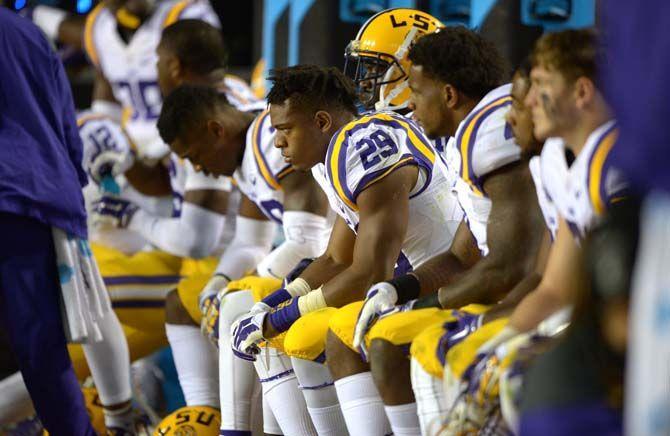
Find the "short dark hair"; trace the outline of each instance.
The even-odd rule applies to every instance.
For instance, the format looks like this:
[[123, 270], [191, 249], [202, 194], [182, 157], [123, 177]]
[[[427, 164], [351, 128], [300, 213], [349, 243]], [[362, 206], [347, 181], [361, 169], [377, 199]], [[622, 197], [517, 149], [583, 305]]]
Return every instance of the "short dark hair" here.
[[585, 29], [571, 29], [553, 33], [548, 33], [539, 38], [535, 45], [531, 55], [532, 67], [541, 65], [559, 71], [569, 81], [573, 81], [582, 76], [591, 79], [597, 86], [598, 80], [598, 67], [604, 60], [605, 56], [598, 32], [594, 29], [589, 28]]
[[521, 77], [528, 79], [530, 78], [530, 73], [532, 65], [529, 57], [525, 57], [517, 67], [514, 72], [516, 74], [520, 76]]
[[290, 67], [271, 70], [269, 80], [274, 84], [266, 97], [269, 104], [281, 104], [290, 98], [292, 102], [314, 112], [323, 107], [337, 107], [357, 114], [357, 94], [353, 82], [335, 67], [322, 67], [311, 65], [299, 65]]
[[199, 85], [183, 85], [178, 87], [165, 98], [157, 124], [158, 131], [165, 144], [170, 144], [179, 138], [184, 138], [188, 132], [202, 123], [205, 117], [213, 112], [218, 108], [226, 108], [231, 106], [224, 94], [211, 87]]
[[507, 63], [493, 44], [475, 32], [461, 26], [444, 27], [434, 33], [421, 37], [410, 50], [409, 59], [414, 65], [422, 67], [425, 73], [434, 78], [451, 85], [467, 96], [473, 98], [481, 98], [493, 89], [505, 83], [508, 78], [508, 70]]
[[224, 43], [221, 32], [215, 27], [204, 21], [196, 19], [184, 19], [171, 24], [163, 30], [161, 44], [174, 53], [184, 67], [190, 71], [199, 74], [207, 74], [220, 69], [226, 70], [228, 66], [228, 51]]

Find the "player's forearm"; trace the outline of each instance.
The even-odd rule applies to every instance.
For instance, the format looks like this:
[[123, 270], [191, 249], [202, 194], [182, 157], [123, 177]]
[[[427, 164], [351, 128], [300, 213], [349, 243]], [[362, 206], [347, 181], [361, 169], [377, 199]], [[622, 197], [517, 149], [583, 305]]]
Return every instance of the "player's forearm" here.
[[158, 248], [171, 254], [182, 257], [200, 258], [211, 255], [221, 237], [225, 223], [225, 216], [219, 214], [190, 203], [185, 202], [180, 217], [176, 218], [166, 218], [153, 215], [142, 210], [137, 211], [131, 220], [129, 228], [140, 234]]
[[381, 255], [369, 258], [381, 260], [373, 264], [367, 262], [359, 263], [355, 262], [340, 274], [324, 285], [323, 292], [325, 300], [329, 307], [341, 307], [347, 304], [364, 299], [368, 289], [375, 283], [390, 279], [393, 275], [393, 268], [394, 262], [390, 260], [384, 260]]
[[538, 272], [532, 272], [519, 282], [504, 298], [501, 302], [493, 307], [483, 315], [483, 323], [490, 322], [500, 318], [508, 316], [514, 311], [517, 306], [529, 293], [535, 289], [540, 282], [542, 277]]
[[523, 278], [523, 269], [515, 262], [490, 255], [483, 259], [461, 276], [459, 280], [450, 285], [439, 290], [439, 297], [440, 305], [444, 308], [457, 308], [471, 303], [486, 304], [493, 304], [497, 302]]
[[540, 285], [536, 290], [528, 294], [518, 305], [510, 318], [509, 326], [520, 332], [525, 332], [537, 327], [539, 323], [551, 315], [569, 304], [568, 299], [564, 298], [558, 292], [551, 292]]
[[315, 259], [303, 272], [299, 277], [303, 279], [309, 284], [312, 289], [315, 289], [327, 282], [347, 268], [350, 264], [340, 261], [339, 261], [328, 253], [324, 253], [323, 255]]
[[132, 187], [142, 194], [149, 196], [164, 196], [172, 194], [172, 189], [170, 185], [168, 171], [163, 165], [159, 164], [153, 166], [149, 166], [136, 159], [133, 165], [129, 170], [125, 172], [125, 176]]
[[411, 273], [418, 279], [420, 286], [420, 296], [426, 296], [437, 293], [438, 289], [453, 282], [468, 269], [451, 251], [448, 251], [432, 258]]

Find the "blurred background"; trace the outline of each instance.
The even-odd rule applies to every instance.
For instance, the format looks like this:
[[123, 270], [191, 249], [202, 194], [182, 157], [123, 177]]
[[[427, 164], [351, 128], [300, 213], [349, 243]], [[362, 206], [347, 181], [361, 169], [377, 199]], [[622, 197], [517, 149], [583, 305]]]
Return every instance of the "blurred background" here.
[[[530, 49], [534, 41], [543, 31], [590, 26], [596, 24], [596, 16], [599, 0], [258, 0], [246, 1], [212, 0], [211, 3], [221, 19], [224, 37], [230, 51], [231, 72], [250, 81], [255, 65], [257, 74], [262, 74], [270, 68], [301, 63], [312, 63], [342, 67], [344, 49], [362, 23], [379, 11], [394, 7], [408, 7], [421, 9], [439, 18], [446, 24], [459, 24], [478, 29], [496, 44], [512, 65], [516, 66]], [[93, 73], [82, 53], [73, 52], [68, 48], [60, 48], [71, 79], [77, 108], [89, 107]], [[84, 16], [96, 6], [99, 0], [4, 0], [6, 5], [18, 11], [29, 6], [42, 4], [61, 8]]]

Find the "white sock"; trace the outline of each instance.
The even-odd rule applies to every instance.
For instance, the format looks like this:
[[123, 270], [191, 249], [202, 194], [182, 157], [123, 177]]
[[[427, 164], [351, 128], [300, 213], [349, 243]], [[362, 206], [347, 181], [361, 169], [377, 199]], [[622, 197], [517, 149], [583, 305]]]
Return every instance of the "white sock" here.
[[264, 398], [269, 405], [283, 433], [287, 435], [317, 435], [306, 407], [305, 400], [299, 388], [297, 379], [294, 373], [288, 357], [272, 348], [266, 348], [258, 355], [254, 365], [260, 379]]
[[251, 431], [251, 406], [254, 387], [257, 382], [257, 378], [253, 363], [236, 357], [232, 351], [230, 333], [232, 323], [240, 316], [248, 312], [253, 304], [253, 297], [250, 291], [239, 291], [228, 294], [225, 298], [219, 318], [219, 386], [221, 417], [221, 430]]
[[132, 395], [130, 376], [129, 350], [123, 330], [117, 316], [113, 311], [108, 311], [104, 317], [98, 320], [98, 325], [101, 331], [103, 340], [94, 344], [82, 344], [83, 351], [102, 404], [106, 406], [119, 404], [130, 400]]
[[405, 404], [393, 406], [385, 406], [385, 410], [391, 426], [394, 436], [417, 436], [421, 434], [419, 426], [419, 420], [417, 414], [417, 407], [416, 403], [412, 403], [408, 404]]
[[347, 434], [346, 425], [340, 407], [332, 377], [326, 365], [303, 359], [291, 358], [291, 362], [307, 405], [307, 409], [310, 415], [315, 428], [319, 436], [335, 436]]
[[168, 341], [172, 348], [173, 356], [179, 380], [187, 405], [192, 406], [204, 406], [219, 407], [218, 386], [218, 368], [216, 350], [206, 337], [202, 335], [198, 327], [187, 325], [165, 324]]
[[34, 414], [35, 412], [31, 399], [20, 372], [16, 372], [10, 376], [5, 378], [0, 381], [0, 423], [4, 423], [17, 422], [26, 418]]
[[436, 425], [440, 425], [441, 417], [445, 416], [449, 409], [444, 391], [444, 387], [441, 380], [434, 377], [423, 369], [419, 362], [412, 358], [411, 361], [411, 379], [413, 391], [416, 399], [416, 412], [418, 416], [421, 432], [421, 434], [429, 434], [429, 430]]
[[387, 418], [382, 400], [374, 383], [371, 372], [366, 372], [342, 378], [334, 383], [349, 433], [353, 435], [368, 436], [374, 436], [387, 435], [391, 433], [390, 425]]

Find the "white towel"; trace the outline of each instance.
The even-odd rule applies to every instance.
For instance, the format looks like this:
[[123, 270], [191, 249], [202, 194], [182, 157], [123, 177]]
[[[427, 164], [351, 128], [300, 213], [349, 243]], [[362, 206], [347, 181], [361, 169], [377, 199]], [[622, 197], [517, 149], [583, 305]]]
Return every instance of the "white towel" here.
[[97, 321], [112, 309], [110, 300], [103, 281], [87, 240], [78, 238], [54, 227], [52, 230], [59, 274], [64, 325], [67, 341], [75, 343], [94, 343], [103, 340]]

